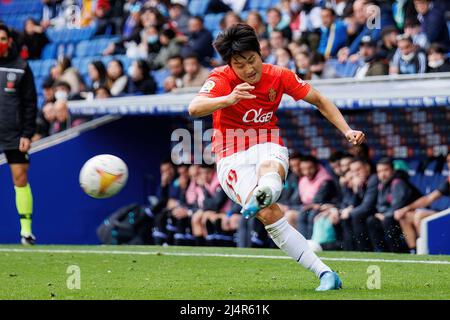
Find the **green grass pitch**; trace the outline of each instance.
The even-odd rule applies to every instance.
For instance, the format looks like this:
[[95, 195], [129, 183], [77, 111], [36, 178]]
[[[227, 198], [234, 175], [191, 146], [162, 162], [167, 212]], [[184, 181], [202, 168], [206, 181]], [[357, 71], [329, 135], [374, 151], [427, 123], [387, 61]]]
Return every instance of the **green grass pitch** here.
[[[301, 267], [279, 250], [261, 249], [137, 246], [37, 246], [30, 248], [2, 244], [0, 248], [0, 299], [186, 299], [190, 300], [227, 299], [265, 299], [300, 300], [309, 299], [450, 299], [450, 256], [417, 256], [393, 254], [342, 252], [323, 252], [319, 254], [330, 267], [337, 271], [343, 282], [343, 290], [319, 293], [314, 291], [319, 282], [312, 273]], [[373, 270], [379, 270], [379, 289], [368, 289], [368, 283], [375, 286]]]

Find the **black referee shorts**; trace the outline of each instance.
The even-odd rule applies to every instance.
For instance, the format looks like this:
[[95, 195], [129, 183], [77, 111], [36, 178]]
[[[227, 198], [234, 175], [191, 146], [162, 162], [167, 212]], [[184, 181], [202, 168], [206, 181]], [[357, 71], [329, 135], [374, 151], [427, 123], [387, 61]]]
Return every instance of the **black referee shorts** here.
[[22, 152], [18, 149], [11, 149], [9, 150], [4, 150], [4, 153], [6, 157], [8, 165], [9, 164], [28, 164], [29, 162], [29, 157], [28, 153], [24, 153]]

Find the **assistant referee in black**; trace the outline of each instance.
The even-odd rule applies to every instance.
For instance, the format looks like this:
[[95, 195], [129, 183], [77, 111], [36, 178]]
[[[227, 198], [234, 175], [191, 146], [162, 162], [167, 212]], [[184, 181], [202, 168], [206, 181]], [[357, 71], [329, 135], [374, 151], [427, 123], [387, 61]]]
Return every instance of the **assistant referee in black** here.
[[32, 232], [33, 195], [28, 180], [29, 159], [28, 152], [31, 146], [31, 138], [34, 134], [36, 129], [37, 99], [35, 86], [32, 72], [27, 62], [20, 58], [13, 42], [10, 31], [7, 26], [0, 24], [0, 154], [3, 150], [11, 170], [15, 190], [17, 210], [20, 216], [21, 232], [21, 243], [25, 245], [34, 244], [36, 239]]

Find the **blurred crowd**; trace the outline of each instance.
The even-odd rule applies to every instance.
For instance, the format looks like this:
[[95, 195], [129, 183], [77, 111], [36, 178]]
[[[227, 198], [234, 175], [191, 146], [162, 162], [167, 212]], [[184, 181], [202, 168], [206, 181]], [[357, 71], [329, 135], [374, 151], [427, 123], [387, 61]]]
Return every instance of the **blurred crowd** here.
[[[312, 241], [314, 249], [318, 245], [325, 250], [347, 250], [410, 253], [416, 253], [416, 241], [420, 234], [420, 221], [437, 212], [426, 208], [433, 202], [443, 196], [450, 196], [450, 180], [446, 179], [436, 190], [424, 195], [410, 182], [405, 161], [381, 158], [374, 164], [368, 157], [367, 144], [350, 148], [347, 152], [336, 152], [325, 162], [321, 162], [313, 156], [291, 153], [289, 162], [290, 168], [281, 197], [277, 202], [291, 225], [298, 229], [307, 239]], [[170, 160], [164, 160], [160, 167], [161, 180], [156, 195], [148, 214], [154, 218], [153, 233], [154, 243], [162, 245], [201, 245], [255, 247], [275, 247], [263, 226], [257, 219], [246, 220], [241, 218], [240, 206], [230, 201], [220, 186], [214, 166], [208, 165], [186, 165], [174, 166]], [[446, 163], [450, 168], [450, 153], [442, 163]]]

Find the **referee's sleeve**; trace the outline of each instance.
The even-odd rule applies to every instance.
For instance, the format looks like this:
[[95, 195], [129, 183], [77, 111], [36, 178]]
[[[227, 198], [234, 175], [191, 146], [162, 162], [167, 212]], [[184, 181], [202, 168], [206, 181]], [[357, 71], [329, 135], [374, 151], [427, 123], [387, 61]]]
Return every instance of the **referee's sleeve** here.
[[24, 75], [21, 82], [21, 110], [22, 114], [23, 128], [22, 137], [31, 138], [34, 134], [36, 130], [37, 104], [37, 97], [34, 79], [31, 69], [27, 63]]

